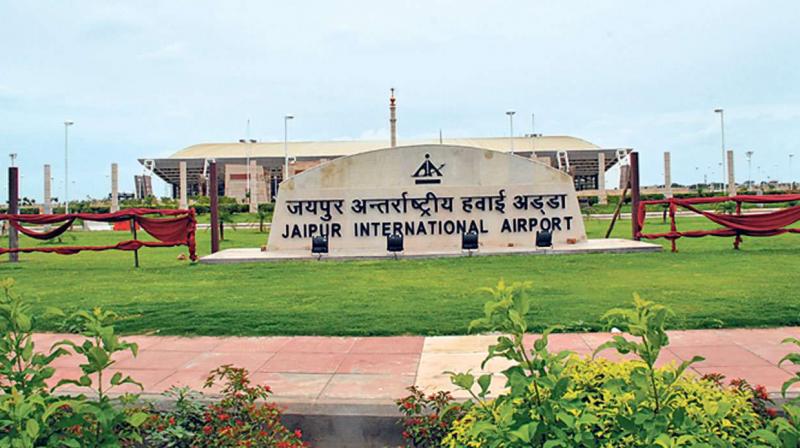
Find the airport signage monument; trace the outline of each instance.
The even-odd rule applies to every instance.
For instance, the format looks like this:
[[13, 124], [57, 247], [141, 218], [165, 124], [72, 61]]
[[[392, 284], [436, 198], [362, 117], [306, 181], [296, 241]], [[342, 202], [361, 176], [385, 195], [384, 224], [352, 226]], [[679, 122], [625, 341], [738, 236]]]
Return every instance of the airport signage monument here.
[[386, 253], [387, 235], [403, 234], [406, 253], [461, 253], [462, 234], [473, 232], [478, 235], [480, 250], [500, 252], [517, 249], [533, 249], [537, 232], [551, 231], [554, 244], [586, 242], [586, 237], [572, 178], [567, 174], [535, 160], [481, 148], [444, 145], [420, 145], [382, 149], [333, 160], [284, 181], [280, 187], [266, 252], [310, 252], [313, 236], [328, 236], [330, 253], [371, 255]]

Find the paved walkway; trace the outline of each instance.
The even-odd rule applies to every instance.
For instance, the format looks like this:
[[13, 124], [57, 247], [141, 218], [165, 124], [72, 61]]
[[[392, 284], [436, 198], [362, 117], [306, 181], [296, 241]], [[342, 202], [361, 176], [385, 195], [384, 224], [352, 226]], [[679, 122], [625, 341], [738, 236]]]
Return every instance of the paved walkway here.
[[[487, 345], [495, 341], [496, 336], [480, 336], [402, 337], [177, 337], [131, 336], [122, 339], [139, 344], [139, 355], [121, 354], [114, 366], [144, 384], [146, 395], [161, 393], [173, 385], [185, 385], [201, 390], [208, 372], [220, 365], [231, 364], [249, 369], [255, 382], [270, 384], [277, 401], [322, 405], [349, 402], [362, 402], [385, 405], [406, 394], [405, 387], [415, 384], [429, 391], [452, 388], [444, 370], [479, 372]], [[744, 378], [754, 384], [764, 384], [772, 394], [777, 395], [783, 382], [796, 371], [789, 364], [780, 369], [776, 364], [793, 346], [779, 343], [788, 336], [800, 337], [800, 326], [772, 329], [695, 330], [670, 332], [671, 345], [662, 355], [661, 364], [688, 359], [695, 355], [705, 356], [706, 360], [692, 367], [695, 374], [720, 373], [729, 378]], [[568, 349], [586, 356], [611, 337], [608, 333], [552, 334], [549, 347], [554, 350]], [[53, 364], [58, 368], [53, 383], [62, 378], [79, 377], [78, 358], [69, 356], [57, 359]], [[35, 341], [40, 348], [63, 338], [77, 339], [74, 335], [36, 334]], [[487, 372], [498, 373], [508, 365], [501, 360], [493, 360], [486, 367]], [[619, 355], [609, 351], [603, 356], [618, 360]], [[138, 390], [125, 385], [118, 392]], [[498, 378], [494, 391], [502, 387]], [[536, 336], [532, 334], [528, 340], [530, 345]]]

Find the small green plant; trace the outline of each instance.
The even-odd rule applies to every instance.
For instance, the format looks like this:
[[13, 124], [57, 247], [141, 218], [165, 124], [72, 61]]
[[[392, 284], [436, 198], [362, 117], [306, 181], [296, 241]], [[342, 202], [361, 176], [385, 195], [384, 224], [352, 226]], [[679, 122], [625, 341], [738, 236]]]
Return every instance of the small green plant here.
[[[24, 395], [47, 389], [46, 381], [54, 375], [55, 369], [49, 366], [53, 360], [69, 353], [63, 349], [56, 349], [45, 355], [34, 350], [33, 329], [36, 314], [31, 305], [20, 296], [13, 292], [14, 279], [4, 279], [0, 284], [2, 291], [0, 298], [0, 330], [3, 336], [0, 340], [0, 376], [5, 380], [0, 383], [0, 389], [5, 393], [10, 393], [12, 388]], [[47, 315], [62, 315], [59, 310], [51, 308], [46, 310]]]
[[715, 206], [715, 211], [719, 213], [730, 214], [735, 214], [737, 207], [735, 203], [730, 201], [719, 203]]
[[69, 347], [75, 353], [84, 357], [86, 361], [80, 365], [82, 375], [77, 379], [62, 379], [56, 387], [71, 384], [91, 390], [96, 399], [84, 401], [75, 408], [76, 415], [82, 418], [81, 425], [86, 429], [81, 431], [84, 439], [92, 446], [105, 446], [118, 444], [126, 440], [140, 441], [138, 428], [148, 419], [148, 413], [132, 410], [128, 405], [134, 401], [133, 397], [124, 396], [114, 401], [108, 394], [114, 389], [125, 384], [133, 384], [142, 389], [141, 385], [129, 376], [116, 372], [108, 378], [109, 368], [115, 363], [113, 356], [117, 353], [129, 351], [136, 357], [138, 348], [136, 344], [121, 341], [115, 333], [113, 323], [118, 316], [112, 312], [96, 308], [92, 312], [80, 311], [73, 316], [79, 323], [82, 335], [87, 338], [80, 344], [67, 340], [60, 341], [54, 346]]
[[[38, 314], [29, 303], [13, 291], [14, 279], [5, 279], [0, 282], [0, 350], [0, 408], [0, 447], [67, 446], [77, 442], [65, 428], [65, 424], [58, 419], [77, 402], [67, 398], [56, 398], [49, 393], [47, 381], [56, 372], [50, 365], [53, 360], [67, 353], [64, 349], [57, 349], [45, 354], [36, 351], [32, 331]], [[50, 309], [41, 314], [60, 314], [58, 310]]]
[[595, 354], [612, 347], [621, 354], [633, 353], [645, 364], [645, 368], [634, 372], [635, 378], [642, 378], [641, 384], [647, 383], [647, 392], [651, 394], [653, 402], [653, 414], [659, 414], [665, 406], [669, 406], [674, 394], [671, 387], [677, 379], [691, 364], [705, 360], [701, 357], [695, 355], [691, 360], [682, 362], [674, 372], [664, 375], [662, 383], [656, 380], [655, 364], [663, 348], [668, 347], [669, 339], [665, 329], [667, 318], [671, 313], [667, 308], [641, 298], [638, 294], [634, 294], [634, 309], [612, 309], [603, 316], [610, 326], [617, 327], [640, 341], [630, 340], [621, 335], [614, 335], [612, 340], [601, 345], [595, 350]]
[[[471, 322], [470, 331], [476, 330], [504, 333], [497, 338], [497, 343], [489, 346], [488, 353], [480, 368], [484, 368], [491, 359], [500, 357], [515, 363], [503, 372], [510, 392], [493, 400], [487, 399], [493, 375], [486, 373], [476, 378], [470, 372], [462, 373], [448, 372], [454, 385], [468, 392], [476, 402], [475, 411], [479, 416], [480, 424], [472, 427], [472, 436], [484, 441], [487, 446], [503, 446], [507, 443], [539, 446], [555, 439], [571, 437], [578, 441], [593, 439], [593, 435], [586, 429], [591, 420], [576, 420], [570, 416], [574, 403], [570, 400], [562, 400], [570, 379], [562, 375], [570, 352], [549, 353], [547, 339], [553, 328], [546, 330], [539, 339], [535, 340], [530, 350], [524, 346], [524, 336], [528, 328], [526, 317], [531, 308], [529, 293], [532, 286], [530, 282], [506, 284], [502, 279], [496, 287], [481, 289], [491, 295], [491, 299], [484, 305], [484, 316]], [[473, 390], [477, 384], [478, 392]]]
[[196, 446], [196, 440], [201, 437], [204, 424], [205, 407], [200, 401], [203, 397], [201, 393], [194, 391], [187, 387], [173, 387], [163, 394], [166, 400], [174, 403], [171, 408], [160, 412], [152, 410], [150, 417], [143, 427], [143, 438], [145, 446], [154, 446], [168, 448], [190, 448]]
[[228, 224], [235, 230], [236, 230], [235, 222], [233, 217], [233, 213], [226, 208], [220, 208], [219, 215], [220, 239], [223, 240], [225, 239], [224, 236], [225, 225]]
[[265, 222], [267, 218], [270, 214], [264, 209], [260, 207], [259, 207], [257, 212], [259, 220], [259, 232], [264, 234], [265, 230]]

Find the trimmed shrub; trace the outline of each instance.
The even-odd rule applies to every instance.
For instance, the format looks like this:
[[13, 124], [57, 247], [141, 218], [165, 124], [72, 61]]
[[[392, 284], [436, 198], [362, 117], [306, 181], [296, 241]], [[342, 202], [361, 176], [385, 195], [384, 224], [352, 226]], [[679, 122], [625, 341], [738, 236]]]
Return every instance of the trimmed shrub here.
[[[518, 425], [520, 421], [537, 423], [553, 417], [558, 424], [549, 426], [547, 440], [554, 442], [549, 446], [607, 446], [612, 447], [679, 446], [752, 447], [751, 433], [764, 427], [764, 423], [750, 402], [753, 394], [735, 387], [727, 387], [710, 380], [684, 376], [673, 382], [668, 405], [655, 420], [651, 411], [654, 403], [651, 397], [642, 394], [642, 386], [645, 381], [640, 374], [644, 363], [635, 361], [617, 362], [572, 356], [567, 361], [561, 377], [563, 390], [551, 388], [540, 389], [540, 393], [553, 400], [550, 406], [536, 406], [531, 386], [520, 395], [505, 395], [492, 402], [489, 410], [475, 405], [466, 416], [455, 423], [442, 445], [446, 447], [511, 447], [523, 442], [531, 428]], [[665, 385], [665, 378], [674, 375], [674, 366], [655, 370], [658, 384]], [[658, 428], [658, 436], [647, 437], [647, 427]]]
[[[615, 363], [603, 360], [581, 359], [568, 351], [550, 352], [548, 348], [549, 329], [528, 348], [523, 340], [528, 329], [526, 316], [533, 305], [528, 294], [531, 287], [530, 282], [507, 285], [502, 280], [495, 288], [484, 289], [493, 296], [484, 307], [484, 316], [470, 323], [470, 329], [500, 333], [495, 344], [488, 346], [488, 354], [480, 368], [493, 358], [503, 358], [512, 364], [504, 372], [506, 391], [493, 400], [487, 398], [493, 378], [489, 373], [476, 377], [470, 373], [450, 373], [452, 383], [472, 396], [467, 415], [454, 423], [443, 443], [447, 448], [540, 446], [548, 447], [750, 447], [778, 432], [769, 431], [762, 391], [738, 385], [728, 388], [721, 386], [719, 378], [699, 378], [683, 375], [690, 365], [704, 359], [699, 357], [665, 368], [654, 367], [661, 352], [670, 343], [664, 325], [671, 312], [665, 307], [645, 300], [634, 294], [634, 307], [609, 310], [603, 317], [607, 324], [628, 334], [616, 334], [594, 352], [613, 349], [620, 354], [633, 356], [635, 361]], [[783, 428], [784, 435], [791, 432]]]

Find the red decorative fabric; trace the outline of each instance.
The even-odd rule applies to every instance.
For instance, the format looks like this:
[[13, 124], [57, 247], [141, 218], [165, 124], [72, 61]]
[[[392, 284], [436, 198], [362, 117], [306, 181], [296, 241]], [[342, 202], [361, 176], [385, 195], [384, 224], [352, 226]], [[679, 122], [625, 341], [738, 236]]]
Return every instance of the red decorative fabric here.
[[74, 218], [69, 218], [62, 225], [45, 232], [37, 232], [21, 225], [18, 220], [9, 220], [10, 225], [25, 235], [35, 239], [44, 240], [55, 238], [59, 236], [68, 230], [74, 222]]
[[110, 213], [100, 213], [96, 214], [88, 213], [54, 214], [33, 214], [29, 215], [23, 214], [12, 215], [8, 214], [0, 214], [0, 220], [5, 219], [7, 220], [14, 219], [20, 222], [35, 224], [51, 224], [61, 222], [71, 218], [90, 221], [105, 222], [115, 222], [129, 220], [138, 216], [149, 215], [176, 216], [189, 215], [193, 210], [159, 209], [133, 208]]
[[737, 230], [746, 235], [751, 234], [757, 234], [765, 232], [771, 232], [788, 226], [800, 221], [800, 206], [796, 206], [779, 210], [774, 212], [739, 215], [720, 214], [701, 210], [688, 205], [684, 207], [694, 212], [701, 214], [710, 220], [716, 223], [731, 229]]
[[165, 218], [160, 219], [156, 218], [149, 218], [142, 216], [137, 216], [134, 220], [138, 225], [148, 233], [160, 241], [164, 242], [175, 241], [187, 241], [189, 232], [193, 224], [188, 216]]
[[168, 247], [180, 245], [181, 244], [158, 242], [154, 242], [134, 240], [127, 240], [114, 245], [104, 246], [67, 246], [45, 247], [31, 247], [12, 249], [0, 247], [0, 255], [15, 252], [30, 253], [34, 252], [55, 253], [66, 255], [76, 254], [82, 251], [94, 251], [117, 250], [131, 251], [139, 249], [143, 247]]
[[[728, 197], [694, 198], [682, 199], [675, 198], [640, 202], [637, 217], [639, 228], [643, 228], [646, 218], [646, 206], [668, 204], [670, 208], [671, 230], [665, 233], [645, 234], [640, 231], [638, 236], [647, 239], [665, 238], [671, 240], [675, 251], [675, 240], [682, 237], [694, 238], [708, 236], [728, 237], [736, 236], [735, 246], [738, 248], [742, 236], [772, 236], [788, 233], [800, 233], [800, 228], [787, 228], [800, 221], [800, 205], [789, 207], [773, 212], [742, 214], [731, 214], [717, 213], [698, 209], [693, 205], [707, 203], [737, 202], [737, 212], [741, 212], [741, 203], [778, 203], [800, 201], [800, 195], [793, 195], [747, 195]], [[724, 227], [720, 229], [685, 231], [681, 232], [676, 230], [674, 213], [677, 205], [695, 213], [699, 214]]]
[[[137, 250], [142, 247], [164, 247], [184, 245], [188, 247], [191, 260], [196, 261], [196, 219], [194, 210], [148, 209], [127, 209], [116, 212], [96, 214], [84, 213], [42, 215], [0, 214], [0, 220], [8, 220], [11, 226], [28, 236], [42, 240], [54, 238], [62, 234], [71, 226], [75, 219], [104, 222], [122, 222], [132, 220], [148, 233], [159, 241], [153, 242], [134, 240], [124, 241], [112, 246], [74, 246], [15, 248], [16, 249], [0, 248], [0, 254], [12, 252], [38, 252], [68, 254], [73, 254], [83, 251], [124, 250]], [[46, 232], [37, 232], [25, 227], [20, 223], [43, 225], [63, 223], [56, 228]], [[149, 218], [144, 215], [156, 215], [167, 216], [167, 218]]]

